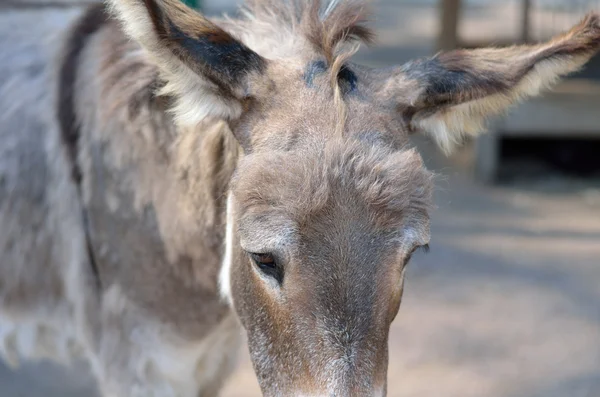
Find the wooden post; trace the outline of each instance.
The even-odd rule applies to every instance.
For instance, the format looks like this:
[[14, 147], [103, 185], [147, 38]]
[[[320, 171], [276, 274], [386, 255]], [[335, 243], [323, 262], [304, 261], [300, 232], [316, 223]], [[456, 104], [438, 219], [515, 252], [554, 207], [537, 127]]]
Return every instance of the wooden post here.
[[531, 12], [532, 0], [522, 0], [521, 9], [521, 40], [523, 43], [527, 43], [530, 41], [531, 19]]
[[440, 0], [439, 6], [440, 10], [440, 16], [441, 22], [440, 27], [440, 31], [438, 39], [438, 50], [448, 50], [455, 49], [458, 45], [458, 28], [460, 20], [461, 0]]

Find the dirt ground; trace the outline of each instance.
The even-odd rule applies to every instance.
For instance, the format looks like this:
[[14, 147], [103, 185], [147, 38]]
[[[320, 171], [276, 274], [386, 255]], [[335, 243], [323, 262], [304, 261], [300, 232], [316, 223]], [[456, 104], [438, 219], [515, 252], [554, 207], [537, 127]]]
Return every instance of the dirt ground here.
[[[420, 145], [428, 166], [439, 174], [436, 197], [437, 210], [432, 214], [432, 240], [430, 254], [417, 254], [411, 264], [400, 314], [393, 325], [390, 338], [389, 397], [600, 397], [600, 190], [589, 185], [554, 178], [503, 186], [481, 186], [471, 180], [468, 169], [469, 149], [452, 161], [441, 158], [426, 144]], [[360, 54], [371, 64], [387, 64], [431, 52], [431, 46], [423, 39], [432, 39], [432, 10], [418, 9], [409, 18], [395, 7], [395, 0], [379, 0], [378, 22], [383, 31], [380, 49]], [[95, 395], [89, 377], [81, 370], [63, 370], [47, 364], [26, 366], [16, 373], [0, 365], [0, 397], [87, 397]], [[245, 350], [237, 371], [229, 382], [222, 397], [250, 397], [261, 396]], [[476, 24], [466, 29], [477, 30]]]

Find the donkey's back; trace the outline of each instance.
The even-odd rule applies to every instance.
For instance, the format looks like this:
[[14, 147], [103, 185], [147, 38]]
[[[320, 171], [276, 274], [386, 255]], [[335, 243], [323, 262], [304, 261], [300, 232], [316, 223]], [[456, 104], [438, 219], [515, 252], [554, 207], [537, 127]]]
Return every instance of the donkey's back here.
[[54, 112], [55, 97], [53, 79], [55, 61], [60, 53], [61, 39], [70, 23], [82, 11], [77, 7], [56, 9], [23, 7], [18, 9], [5, 8], [0, 15], [0, 347], [9, 361], [15, 361], [18, 356], [66, 359], [76, 345], [73, 322], [78, 313], [82, 313], [83, 300], [78, 299], [75, 278], [81, 277], [85, 258], [85, 240], [82, 231], [82, 217], [75, 187], [72, 181]]

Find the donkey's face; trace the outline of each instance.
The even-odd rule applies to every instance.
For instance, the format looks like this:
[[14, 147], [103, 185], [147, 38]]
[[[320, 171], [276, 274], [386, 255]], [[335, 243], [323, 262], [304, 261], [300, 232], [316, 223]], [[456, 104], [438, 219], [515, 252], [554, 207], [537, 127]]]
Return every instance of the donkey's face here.
[[427, 209], [431, 187], [430, 174], [423, 169], [418, 155], [411, 151], [393, 152], [385, 148], [359, 142], [331, 140], [319, 148], [295, 148], [285, 153], [258, 153], [249, 155], [241, 161], [229, 201], [230, 224], [237, 227], [237, 236], [229, 235], [228, 245], [234, 249], [225, 263], [231, 268], [224, 268], [225, 285], [248, 334], [253, 361], [263, 387], [277, 395], [379, 395], [385, 390], [387, 362], [387, 339], [389, 327], [399, 308], [405, 267], [413, 251], [429, 241]]
[[[549, 43], [537, 46], [450, 52], [385, 71], [370, 70], [348, 63], [342, 49], [350, 40], [370, 38], [370, 33], [363, 25], [363, 7], [360, 1], [334, 1], [320, 8], [320, 1], [255, 0], [245, 21], [223, 22], [229, 33], [180, 4], [178, 0], [111, 0], [127, 31], [147, 49], [159, 67], [167, 84], [163, 91], [176, 99], [175, 114], [180, 124], [194, 124], [209, 117], [226, 118], [244, 152], [231, 183], [227, 209], [227, 243], [221, 278], [222, 293], [230, 300], [248, 334], [250, 350], [263, 392], [269, 395], [385, 395], [388, 331], [400, 305], [405, 267], [412, 252], [428, 243], [432, 179], [416, 152], [407, 146], [410, 132], [428, 131], [446, 152], [464, 135], [478, 133], [486, 116], [503, 110], [521, 97], [533, 95], [556, 78], [583, 65], [599, 47], [600, 29], [598, 16], [592, 14], [570, 32]], [[260, 55], [248, 47], [251, 42], [256, 49], [263, 47]], [[246, 45], [232, 36], [245, 37]]]
[[347, 64], [335, 83], [345, 100], [342, 104], [334, 100], [330, 72], [323, 61], [310, 61], [278, 70], [278, 65], [267, 71], [270, 81], [269, 94], [255, 98], [256, 102], [234, 126], [234, 132], [246, 148], [232, 183], [228, 206], [230, 231], [227, 243], [229, 250], [223, 270], [222, 286], [226, 295], [231, 299], [248, 334], [254, 364], [264, 389], [275, 395], [381, 395], [385, 389], [387, 364], [387, 339], [389, 327], [400, 305], [405, 267], [412, 253], [429, 242], [429, 221], [427, 212], [432, 188], [431, 175], [423, 166], [419, 155], [406, 147], [408, 136], [407, 126], [382, 104], [377, 104], [375, 81], [358, 67]]

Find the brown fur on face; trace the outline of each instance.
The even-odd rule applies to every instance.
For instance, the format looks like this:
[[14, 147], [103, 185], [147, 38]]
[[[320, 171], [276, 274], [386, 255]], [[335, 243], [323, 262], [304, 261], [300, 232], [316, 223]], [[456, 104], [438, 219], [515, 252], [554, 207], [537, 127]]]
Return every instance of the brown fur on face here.
[[373, 145], [353, 139], [324, 142], [321, 147], [299, 148], [290, 152], [257, 153], [245, 157], [240, 164], [241, 171], [233, 182], [232, 189], [237, 199], [240, 213], [252, 212], [258, 208], [266, 208], [270, 211], [281, 212], [300, 225], [307, 223], [328, 205], [337, 188], [343, 187], [348, 190], [338, 194], [353, 195], [358, 205], [363, 204], [372, 212], [372, 222], [376, 227], [398, 229], [414, 214], [426, 216], [430, 203], [431, 175], [423, 166], [420, 156], [412, 149], [393, 151], [384, 146]]
[[[431, 202], [432, 175], [422, 167], [420, 157], [412, 150], [393, 151], [385, 147], [351, 139], [324, 143], [322, 147], [298, 148], [293, 152], [258, 153], [246, 157], [239, 165], [239, 172], [232, 186], [241, 250], [231, 270], [233, 301], [250, 338], [250, 347], [265, 395], [329, 395], [334, 392], [343, 395], [372, 395], [385, 387], [388, 327], [397, 312], [402, 290], [404, 260], [415, 247], [428, 243], [428, 209]], [[246, 252], [272, 252], [285, 270], [281, 286], [262, 275]]]
[[[269, 92], [273, 99], [259, 97], [256, 109], [251, 109], [234, 128], [236, 136], [247, 137], [246, 155], [239, 164], [231, 188], [239, 243], [231, 271], [231, 288], [234, 305], [247, 330], [256, 369], [265, 395], [323, 394], [370, 395], [385, 388], [388, 328], [398, 309], [401, 295], [404, 260], [413, 249], [429, 241], [429, 208], [431, 204], [432, 178], [399, 129], [401, 122], [384, 111], [374, 111], [366, 100], [371, 82], [363, 69], [350, 63], [347, 68], [357, 75], [356, 92], [348, 92], [344, 106], [348, 109], [343, 136], [335, 133], [339, 120], [327, 71], [318, 72], [307, 86], [305, 71], [277, 75]], [[284, 269], [283, 284], [278, 286], [260, 275], [246, 252], [276, 253]], [[264, 308], [257, 312], [256, 301]], [[327, 318], [339, 319], [332, 323]]]

